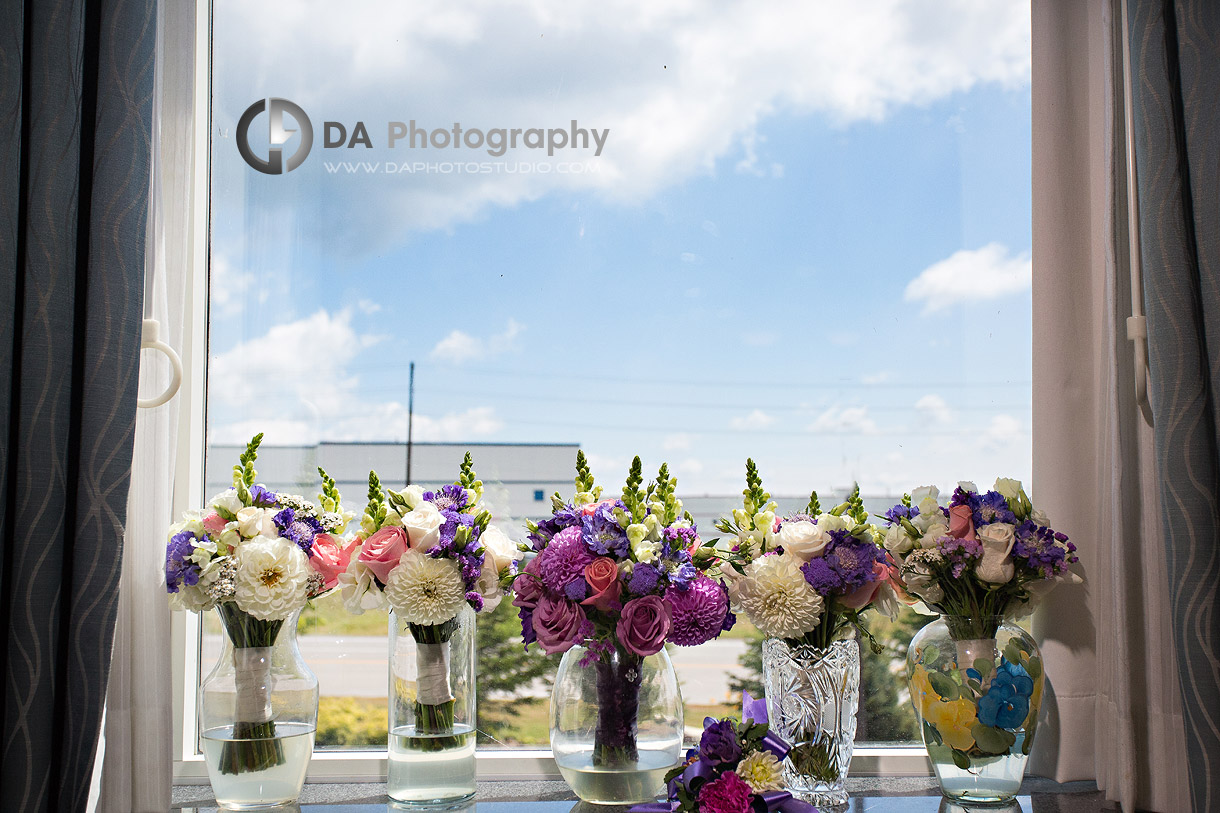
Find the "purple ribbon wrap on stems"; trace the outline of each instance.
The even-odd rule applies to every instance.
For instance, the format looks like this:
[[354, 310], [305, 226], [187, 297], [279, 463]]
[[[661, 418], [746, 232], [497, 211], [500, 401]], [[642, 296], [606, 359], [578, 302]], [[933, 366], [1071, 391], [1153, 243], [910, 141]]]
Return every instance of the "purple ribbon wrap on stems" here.
[[[683, 787], [692, 795], [697, 795], [702, 785], [716, 777], [716, 765], [698, 757], [698, 749], [691, 749], [687, 754], [687, 763], [682, 773], [668, 783], [668, 801], [646, 803], [633, 806], [628, 813], [673, 813], [679, 809], [678, 788]], [[751, 806], [754, 813], [819, 813], [813, 805], [795, 798], [786, 790], [762, 792], [753, 796]], [[754, 699], [748, 692], [743, 692], [743, 704], [742, 719], [769, 725], [769, 719], [764, 699]], [[792, 748], [781, 738], [769, 730], [760, 742], [761, 746], [770, 751], [782, 762]], [[712, 719], [708, 717], [707, 725], [713, 723]]]

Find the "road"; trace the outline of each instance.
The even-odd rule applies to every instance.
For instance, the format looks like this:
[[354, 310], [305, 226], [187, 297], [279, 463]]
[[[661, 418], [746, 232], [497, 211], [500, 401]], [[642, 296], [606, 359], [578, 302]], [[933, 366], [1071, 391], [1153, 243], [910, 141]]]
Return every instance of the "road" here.
[[[383, 636], [362, 636], [342, 637], [315, 635], [303, 635], [298, 638], [303, 657], [318, 677], [322, 694], [334, 696], [387, 697], [388, 647], [387, 638]], [[681, 682], [685, 702], [700, 705], [724, 702], [729, 696], [727, 671], [739, 672], [738, 657], [745, 650], [746, 642], [739, 639], [722, 639], [693, 648], [675, 647], [671, 649], [671, 655]], [[205, 635], [203, 643], [203, 664], [205, 670], [210, 670], [220, 652], [220, 636]], [[544, 686], [530, 687], [530, 692], [540, 696], [547, 694]]]

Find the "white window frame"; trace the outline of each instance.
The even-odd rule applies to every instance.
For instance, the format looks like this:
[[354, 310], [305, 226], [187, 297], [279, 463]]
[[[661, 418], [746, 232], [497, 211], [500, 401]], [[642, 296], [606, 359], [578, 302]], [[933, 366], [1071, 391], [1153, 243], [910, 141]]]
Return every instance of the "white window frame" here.
[[[189, 274], [182, 353], [184, 374], [180, 396], [180, 418], [174, 486], [174, 516], [200, 504], [204, 498], [204, 451], [205, 445], [209, 235], [211, 64], [211, 0], [197, 2], [194, 173], [191, 198], [192, 204]], [[174, 612], [171, 623], [174, 784], [208, 784], [207, 772], [198, 744], [197, 706], [200, 672], [200, 620], [194, 613]], [[313, 753], [306, 782], [385, 782], [388, 756], [385, 749], [361, 750], [320, 750]], [[549, 749], [519, 750], [478, 749], [477, 756], [478, 780], [519, 780], [562, 779]], [[854, 748], [850, 771], [855, 776], [928, 776], [933, 770], [922, 745], [863, 745]]]

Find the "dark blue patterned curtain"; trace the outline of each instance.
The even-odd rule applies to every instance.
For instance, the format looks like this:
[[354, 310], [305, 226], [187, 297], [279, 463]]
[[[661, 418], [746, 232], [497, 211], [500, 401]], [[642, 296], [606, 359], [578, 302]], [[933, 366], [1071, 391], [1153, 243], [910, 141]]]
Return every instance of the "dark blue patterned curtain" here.
[[1193, 809], [1220, 810], [1220, 605], [1217, 594], [1220, 589], [1220, 4], [1212, 0], [1129, 0], [1141, 248], [1148, 320], [1157, 463], [1160, 477], [1175, 637], [1183, 696]]
[[7, 0], [0, 4], [0, 677], [0, 811], [76, 811], [86, 807], [109, 666], [133, 438], [140, 336], [155, 31], [155, 0]]

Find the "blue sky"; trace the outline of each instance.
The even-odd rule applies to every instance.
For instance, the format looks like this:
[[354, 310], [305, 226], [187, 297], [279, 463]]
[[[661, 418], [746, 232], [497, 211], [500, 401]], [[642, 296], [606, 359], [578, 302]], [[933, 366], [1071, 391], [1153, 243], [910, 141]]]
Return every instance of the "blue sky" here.
[[[897, 3], [873, 20], [857, 8], [821, 13], [800, 4], [770, 20], [732, 3], [716, 9], [678, 4], [629, 24], [579, 19], [574, 9], [490, 5], [418, 18], [395, 4], [355, 4], [352, 16], [380, 21], [375, 30], [352, 21], [318, 34], [306, 14], [276, 17], [278, 34], [252, 49], [242, 40], [276, 14], [217, 2], [213, 152], [212, 440], [233, 441], [263, 429], [269, 443], [404, 437], [407, 362], [416, 361], [417, 439], [581, 442], [603, 481], [616, 482], [636, 452], [653, 468], [667, 458], [689, 493], [730, 493], [739, 489], [744, 456], [754, 456], [774, 493], [840, 488], [857, 479], [869, 493], [895, 492], [928, 482], [1030, 475], [1030, 125], [1028, 11], [998, 19], [967, 3], [940, 26], [926, 20], [929, 4]], [[611, 131], [602, 156], [571, 155], [597, 170], [586, 175], [480, 176], [326, 172], [325, 162], [418, 159], [384, 146], [385, 121], [410, 118], [430, 127], [565, 126], [570, 119]], [[248, 103], [271, 94], [300, 102], [320, 132], [322, 119], [368, 122], [374, 150], [314, 150], [301, 168], [283, 177], [262, 176], [243, 164], [232, 141], [232, 127]], [[860, 47], [845, 52], [834, 30], [857, 31]], [[470, 149], [456, 154], [474, 161], [494, 160]], [[538, 161], [525, 150], [502, 160]]]

